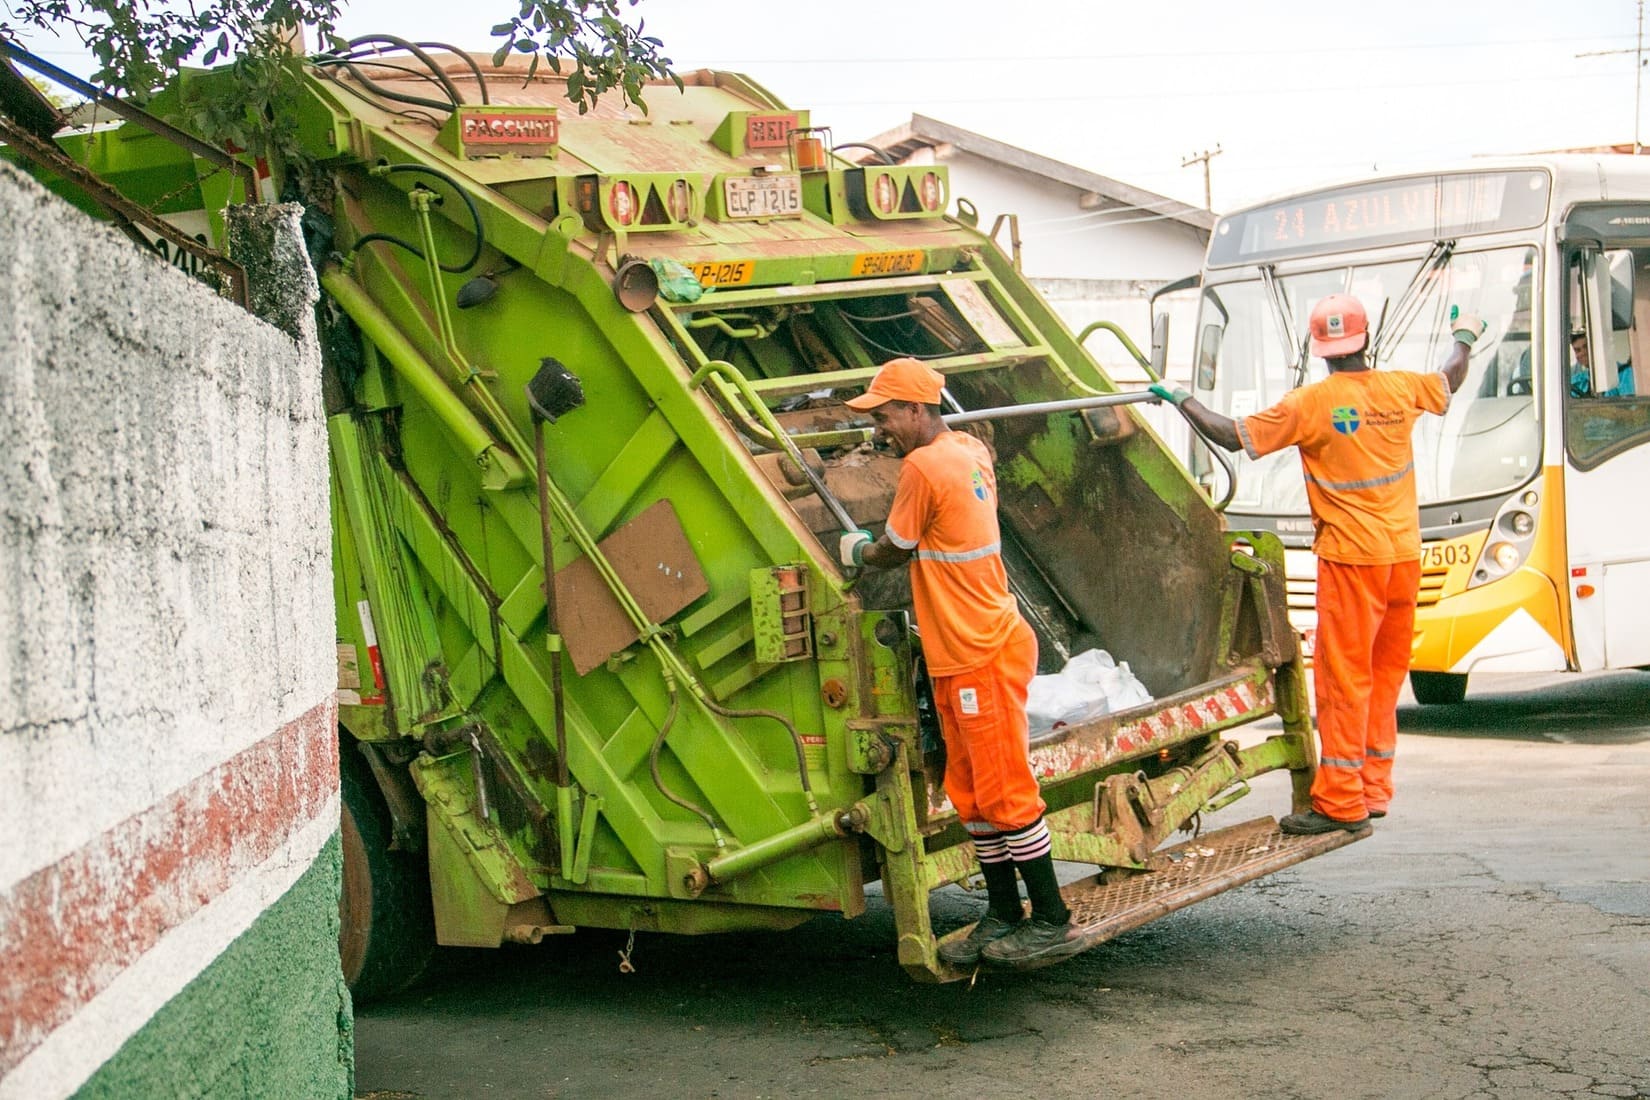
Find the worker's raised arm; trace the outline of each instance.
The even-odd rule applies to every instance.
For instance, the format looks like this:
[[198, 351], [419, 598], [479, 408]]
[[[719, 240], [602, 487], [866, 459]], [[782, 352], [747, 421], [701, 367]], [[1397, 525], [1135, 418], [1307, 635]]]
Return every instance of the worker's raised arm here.
[[1459, 312], [1458, 307], [1451, 307], [1450, 327], [1455, 342], [1440, 369], [1445, 377], [1451, 393], [1457, 392], [1465, 381], [1469, 359], [1472, 347], [1487, 328], [1487, 323], [1476, 315]]
[[1151, 392], [1175, 405], [1192, 425], [1209, 440], [1229, 451], [1238, 451], [1241, 445], [1234, 420], [1207, 408], [1182, 387], [1169, 385], [1159, 382], [1148, 387]]

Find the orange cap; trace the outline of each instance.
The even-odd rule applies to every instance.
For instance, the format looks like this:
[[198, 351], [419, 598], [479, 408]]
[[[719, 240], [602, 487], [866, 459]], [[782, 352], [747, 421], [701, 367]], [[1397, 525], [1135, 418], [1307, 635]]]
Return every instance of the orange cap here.
[[926, 405], [936, 405], [940, 403], [945, 381], [943, 375], [915, 359], [909, 358], [898, 358], [885, 363], [878, 371], [864, 394], [845, 403], [850, 407], [861, 410], [872, 409], [892, 400], [914, 402]]
[[1309, 322], [1311, 355], [1329, 358], [1349, 355], [1362, 350], [1367, 342], [1368, 320], [1365, 308], [1356, 298], [1345, 294], [1333, 294], [1321, 300], [1313, 307]]

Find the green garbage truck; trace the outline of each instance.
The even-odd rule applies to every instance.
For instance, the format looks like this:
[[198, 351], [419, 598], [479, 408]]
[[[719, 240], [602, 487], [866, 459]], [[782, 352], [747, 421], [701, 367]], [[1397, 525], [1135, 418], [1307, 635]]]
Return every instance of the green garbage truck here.
[[[820, 914], [862, 915], [872, 882], [894, 914], [899, 965], [924, 982], [963, 978], [937, 958], [929, 894], [979, 873], [940, 781], [945, 763], [903, 572], [856, 574], [835, 557], [843, 530], [882, 529], [900, 461], [873, 448], [868, 421], [845, 405], [888, 358], [915, 356], [946, 376], [949, 421], [983, 439], [997, 462], [1005, 566], [1048, 673], [1092, 648], [1127, 662], [1151, 698], [1035, 728], [1028, 750], [1046, 802], [1055, 858], [1094, 869], [1065, 888], [1086, 944], [1097, 944], [1182, 906], [1357, 838], [1282, 836], [1271, 817], [1205, 830], [1202, 817], [1244, 795], [1261, 773], [1288, 773], [1295, 809], [1305, 809], [1315, 756], [1303, 669], [1285, 616], [1282, 547], [1267, 533], [1227, 530], [1221, 515], [990, 235], [941, 165], [860, 164], [840, 154], [828, 127], [739, 74], [702, 70], [644, 89], [646, 113], [609, 97], [580, 113], [555, 72], [491, 68], [463, 53], [379, 35], [307, 60], [300, 94], [286, 104], [296, 156], [278, 173], [299, 184], [321, 287], [331, 468], [345, 852], [343, 960], [360, 995], [398, 988], [439, 944], [496, 947], [587, 927], [682, 934], [789, 929]], [[261, 172], [136, 122], [64, 130], [39, 143], [69, 154], [42, 177], [89, 208], [157, 215], [198, 249], [156, 241], [181, 263], [212, 258], [225, 202], [254, 197]], [[226, 76], [198, 70], [149, 104], [186, 130], [180, 97]], [[1111, 325], [1115, 353], [1153, 363]]]

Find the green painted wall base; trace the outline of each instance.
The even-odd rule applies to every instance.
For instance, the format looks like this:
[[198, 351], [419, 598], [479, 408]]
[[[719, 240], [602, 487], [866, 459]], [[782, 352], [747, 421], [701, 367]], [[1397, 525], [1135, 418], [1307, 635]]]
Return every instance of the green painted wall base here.
[[297, 882], [92, 1076], [76, 1096], [125, 1100], [136, 1097], [350, 1097], [353, 1092], [353, 1011], [337, 955], [341, 861], [339, 836], [335, 833]]

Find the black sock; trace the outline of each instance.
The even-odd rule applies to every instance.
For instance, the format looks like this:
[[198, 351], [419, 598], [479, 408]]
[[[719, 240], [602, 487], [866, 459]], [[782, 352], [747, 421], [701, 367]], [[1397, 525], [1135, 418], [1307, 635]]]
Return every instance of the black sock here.
[[993, 832], [972, 835], [975, 850], [987, 888], [989, 914], [1009, 923], [1017, 923], [1022, 919], [1023, 913], [1014, 866], [1004, 834]]
[[1046, 924], [1063, 925], [1070, 920], [1070, 912], [1061, 895], [1050, 852], [1051, 840], [1045, 822], [1041, 818], [1032, 825], [1006, 835], [1014, 866], [1025, 884], [1027, 894], [1031, 902], [1033, 918]]
[[1065, 925], [1070, 919], [1070, 912], [1061, 895], [1051, 855], [1045, 854], [1033, 860], [1015, 863], [1024, 882], [1032, 905], [1032, 916], [1039, 921], [1054, 925]]
[[986, 884], [988, 899], [988, 914], [1011, 924], [1017, 924], [1023, 917], [1023, 909], [1013, 862], [1004, 861], [996, 863], [982, 863], [981, 868]]

